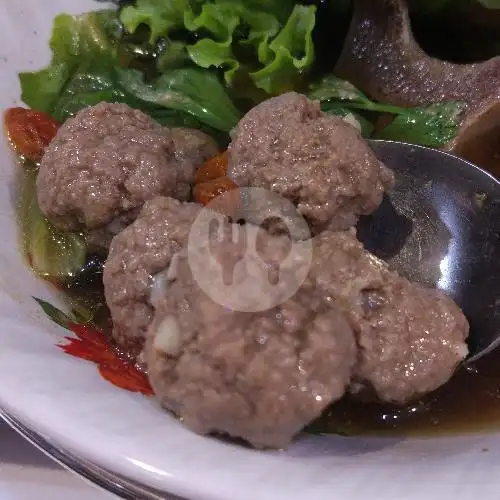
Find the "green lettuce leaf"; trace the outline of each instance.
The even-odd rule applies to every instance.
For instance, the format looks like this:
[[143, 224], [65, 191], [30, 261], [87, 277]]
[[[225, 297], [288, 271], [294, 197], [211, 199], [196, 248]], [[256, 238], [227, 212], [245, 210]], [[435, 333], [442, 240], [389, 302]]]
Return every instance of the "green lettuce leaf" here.
[[22, 172], [23, 177], [20, 183], [21, 191], [18, 196], [21, 203], [19, 208], [20, 222], [24, 250], [35, 273], [42, 277], [55, 277], [61, 279], [69, 278], [79, 272], [85, 262], [86, 254], [86, 247], [84, 239], [81, 234], [63, 232], [59, 231], [43, 216], [38, 205], [36, 191], [36, 169], [27, 169]]
[[248, 11], [258, 13], [266, 13], [271, 14], [277, 18], [280, 23], [285, 23], [297, 3], [296, 0], [275, 0], [271, 1], [267, 0], [240, 0], [240, 2]]
[[446, 102], [432, 105], [426, 107], [405, 109], [405, 111], [398, 114], [391, 123], [375, 135], [376, 138], [394, 140], [423, 145], [431, 147], [439, 147], [451, 141], [456, 135], [460, 116], [464, 108], [456, 103]]
[[121, 13], [121, 20], [130, 33], [134, 33], [141, 23], [148, 26], [150, 30], [150, 42], [155, 43], [160, 36], [168, 36], [171, 29], [176, 29], [183, 26], [184, 20], [184, 12], [188, 11], [190, 4], [189, 0], [138, 0], [137, 6], [128, 6], [123, 9]]
[[225, 40], [230, 37], [236, 27], [240, 23], [239, 16], [241, 11], [236, 3], [223, 1], [219, 1], [217, 4], [213, 3], [204, 3], [201, 7], [198, 15], [191, 8], [184, 11], [184, 27], [191, 32], [196, 32], [199, 30], [204, 29], [213, 36], [215, 40]]
[[119, 68], [118, 48], [116, 29], [116, 11], [104, 10], [75, 17], [63, 14], [55, 18], [51, 40], [53, 56], [51, 64], [41, 71], [20, 74], [23, 101], [29, 106], [49, 113], [62, 123], [83, 108], [102, 102], [121, 102], [142, 110], [163, 125], [173, 127], [189, 127], [202, 129], [217, 137], [217, 130], [225, 132], [231, 129], [240, 116], [216, 76], [206, 71], [192, 73], [187, 69], [166, 75], [154, 85], [145, 85], [142, 72]]
[[[376, 133], [374, 137], [382, 139], [394, 140], [432, 147], [441, 147], [453, 139], [458, 131], [465, 105], [461, 103], [451, 102], [440, 103], [423, 107], [406, 108], [372, 101], [352, 84], [329, 74], [320, 81], [310, 85], [308, 95], [310, 99], [320, 101], [322, 110], [328, 113], [344, 115], [346, 110], [351, 112], [358, 111], [354, 116], [364, 118], [363, 112], [371, 115], [375, 119], [382, 114], [387, 114], [395, 116], [390, 124]], [[367, 123], [362, 124], [358, 119], [365, 137], [369, 130]]]
[[128, 69], [117, 69], [118, 83], [127, 93], [144, 102], [175, 110], [192, 115], [201, 122], [218, 130], [229, 132], [236, 125], [240, 118], [240, 114], [228, 96], [223, 86], [215, 75], [207, 71], [196, 68], [177, 69], [164, 73], [161, 77], [151, 84], [145, 82], [142, 73], [136, 70]]
[[53, 54], [51, 64], [46, 68], [37, 72], [23, 73], [19, 75], [22, 91], [22, 100], [32, 108], [51, 113], [60, 96], [82, 62], [92, 60], [103, 67], [114, 57], [115, 49], [111, 43], [108, 33], [112, 30], [115, 19], [115, 12], [111, 10], [104, 10], [79, 16], [71, 16], [63, 13], [55, 18], [50, 42], [50, 46]]
[[[204, 68], [224, 68], [224, 78], [227, 84], [231, 85], [236, 77], [239, 70], [248, 74], [250, 67], [256, 66], [260, 63], [265, 64], [272, 58], [269, 46], [269, 40], [279, 32], [280, 24], [275, 17], [264, 12], [253, 12], [236, 3], [220, 1], [216, 4], [205, 4], [199, 16], [195, 17], [191, 14], [185, 14], [186, 25], [191, 31], [201, 30], [210, 33], [213, 38], [203, 38], [187, 48], [189, 55], [194, 63]], [[238, 52], [244, 61], [242, 62], [235, 56], [235, 45]]]
[[269, 44], [268, 58], [267, 65], [259, 71], [250, 73], [250, 75], [258, 87], [263, 89], [270, 94], [279, 94], [296, 88], [302, 77], [311, 66], [314, 61], [314, 44], [312, 38], [312, 34], [315, 24], [316, 7], [310, 6], [296, 5], [285, 26], [276, 37]]
[[[122, 10], [121, 19], [127, 31], [134, 34], [141, 24], [149, 28], [151, 44], [157, 43], [159, 39], [166, 39], [171, 42], [184, 44], [191, 61], [199, 67], [222, 69], [227, 86], [235, 86], [235, 82], [248, 80], [254, 87], [274, 95], [296, 87], [314, 62], [314, 47], [312, 35], [316, 19], [316, 9], [315, 5], [303, 6], [287, 0], [268, 2], [261, 0], [210, 0], [203, 2], [199, 0], [137, 0], [136, 4]], [[162, 71], [169, 71], [165, 57], [160, 57]], [[194, 36], [198, 39], [192, 43], [186, 42]]]
[[197, 17], [192, 11], [187, 11], [184, 16], [186, 29], [194, 32], [202, 30], [210, 34], [212, 38], [203, 38], [197, 42], [187, 47], [188, 54], [195, 64], [203, 68], [208, 68], [213, 67], [220, 68], [224, 67], [226, 81], [230, 82], [239, 67], [239, 63], [234, 57], [232, 45], [234, 32], [240, 23], [240, 18], [238, 10], [230, 3], [226, 3], [212, 4], [208, 3], [203, 5], [200, 13]]

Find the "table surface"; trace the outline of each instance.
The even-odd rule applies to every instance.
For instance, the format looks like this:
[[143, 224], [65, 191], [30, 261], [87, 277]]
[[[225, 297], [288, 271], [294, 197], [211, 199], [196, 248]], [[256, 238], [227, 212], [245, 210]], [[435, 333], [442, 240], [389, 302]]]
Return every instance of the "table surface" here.
[[68, 472], [14, 432], [7, 425], [0, 421], [0, 500], [35, 500], [39, 499], [62, 500], [113, 500], [115, 497], [95, 488], [72, 473]]

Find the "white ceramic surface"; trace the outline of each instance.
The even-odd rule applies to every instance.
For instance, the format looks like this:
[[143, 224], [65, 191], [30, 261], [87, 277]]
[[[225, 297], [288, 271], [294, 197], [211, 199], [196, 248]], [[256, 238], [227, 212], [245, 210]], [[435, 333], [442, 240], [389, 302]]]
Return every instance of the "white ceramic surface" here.
[[[22, 261], [16, 243], [17, 234], [11, 198], [14, 164], [2, 137], [0, 150], [0, 405], [35, 430], [67, 450], [110, 470], [160, 489], [195, 500], [304, 500], [366, 500], [378, 497], [388, 500], [416, 500], [431, 498], [443, 500], [497, 499], [500, 491], [500, 435], [476, 436], [427, 440], [367, 439], [332, 437], [301, 438], [287, 453], [252, 451], [191, 433], [162, 411], [153, 400], [117, 389], [100, 378], [93, 364], [71, 358], [53, 346], [64, 333], [41, 314], [31, 296], [35, 295], [54, 301], [50, 291], [33, 277]], [[49, 54], [47, 43], [53, 16], [60, 11], [76, 13], [100, 6], [89, 0], [1, 0], [0, 8], [0, 108], [19, 103], [18, 71], [39, 67], [47, 63]]]

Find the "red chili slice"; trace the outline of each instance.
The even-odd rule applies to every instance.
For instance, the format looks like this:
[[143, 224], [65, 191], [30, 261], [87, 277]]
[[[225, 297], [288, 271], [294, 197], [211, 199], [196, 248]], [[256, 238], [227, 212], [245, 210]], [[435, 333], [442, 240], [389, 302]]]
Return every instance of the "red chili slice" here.
[[59, 127], [59, 123], [49, 115], [44, 112], [18, 107], [7, 109], [4, 115], [4, 122], [8, 138], [16, 151], [28, 159], [35, 161], [39, 161], [43, 156], [45, 150], [55, 136]]
[[198, 184], [204, 183], [218, 178], [226, 176], [227, 171], [228, 159], [228, 152], [226, 151], [206, 161], [202, 167], [200, 167], [196, 174], [195, 182]]

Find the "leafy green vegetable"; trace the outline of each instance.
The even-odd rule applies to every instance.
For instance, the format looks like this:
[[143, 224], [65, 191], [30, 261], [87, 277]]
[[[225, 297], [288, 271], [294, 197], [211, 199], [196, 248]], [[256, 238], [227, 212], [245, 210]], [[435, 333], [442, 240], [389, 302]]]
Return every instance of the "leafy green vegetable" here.
[[21, 74], [22, 99], [29, 106], [49, 113], [62, 122], [80, 110], [103, 101], [126, 103], [145, 112], [165, 126], [182, 126], [202, 129], [208, 127], [208, 131], [218, 130], [228, 132], [239, 119], [239, 114], [215, 75], [208, 72], [199, 73], [195, 70], [185, 69], [163, 75], [155, 84], [144, 84], [141, 71], [121, 69], [118, 65], [118, 51], [116, 41], [116, 12], [109, 9], [74, 17], [63, 14], [55, 18], [51, 42], [53, 56], [51, 64], [41, 71]]
[[321, 80], [310, 85], [308, 95], [310, 99], [321, 101], [321, 102], [333, 100], [340, 101], [344, 101], [352, 103], [364, 103], [369, 102], [368, 98], [352, 84], [333, 75], [328, 75]]
[[338, 106], [377, 112], [382, 113], [392, 113], [396, 114], [405, 109], [387, 104], [377, 103], [372, 101], [352, 84], [333, 75], [328, 75], [321, 80], [310, 85], [308, 95], [310, 99], [321, 101], [323, 107], [329, 109]]
[[311, 6], [296, 5], [285, 26], [276, 37], [270, 42], [267, 57], [267, 65], [262, 69], [256, 72], [250, 73], [250, 75], [258, 87], [263, 89], [270, 94], [277, 94], [292, 90], [297, 86], [304, 73], [311, 67], [314, 60], [314, 46], [312, 38], [312, 34], [315, 24], [315, 8]]
[[164, 126], [175, 127], [179, 126], [197, 128], [203, 128], [202, 123], [193, 116], [179, 110], [166, 108], [153, 102], [145, 102], [140, 100], [120, 86], [118, 69], [112, 66], [105, 68], [93, 68], [91, 62], [88, 67], [82, 66], [73, 77], [61, 94], [51, 113], [58, 121], [63, 122], [83, 108], [97, 104], [102, 101], [111, 102], [121, 102], [142, 110]]
[[207, 29], [217, 39], [221, 40], [220, 30], [232, 32], [231, 27], [219, 24], [220, 20], [229, 16], [233, 19], [240, 15], [244, 17], [253, 13], [258, 15], [263, 14], [273, 18], [279, 23], [285, 23], [296, 4], [295, 0], [275, 0], [271, 2], [267, 0], [165, 0], [137, 0], [134, 5], [130, 5], [123, 8], [120, 16], [121, 20], [130, 33], [134, 33], [141, 24], [148, 25], [150, 32], [150, 42], [155, 43], [159, 37], [169, 37], [171, 32], [186, 28], [190, 31], [195, 31], [201, 28]]
[[89, 324], [93, 322], [95, 318], [95, 310], [88, 309], [81, 304], [80, 304], [78, 300], [70, 300], [72, 308], [71, 307], [71, 312], [75, 318], [74, 322], [81, 324]]
[[252, 12], [265, 12], [273, 15], [282, 23], [286, 22], [296, 4], [296, 0], [275, 0], [271, 1], [267, 0], [240, 0], [241, 4], [245, 6], [246, 9]]
[[359, 129], [363, 137], [367, 138], [371, 137], [375, 129], [374, 125], [370, 121], [360, 114], [354, 111], [347, 108], [339, 107], [333, 107], [329, 109], [324, 109], [325, 113], [342, 117], [345, 121], [349, 123]]
[[141, 72], [136, 70], [117, 69], [118, 83], [127, 93], [145, 102], [191, 114], [204, 123], [216, 129], [228, 132], [236, 125], [241, 115], [230, 99], [216, 76], [209, 72], [195, 68], [187, 68], [185, 69], [173, 70], [164, 74], [152, 84], [145, 83]]
[[21, 226], [25, 251], [35, 272], [42, 277], [56, 277], [62, 279], [70, 277], [77, 273], [84, 266], [86, 255], [86, 248], [84, 239], [80, 234], [61, 232], [55, 229], [42, 214], [38, 206], [36, 194], [36, 173], [33, 169], [25, 173], [25, 178], [22, 183], [22, 190], [20, 197], [22, 204], [20, 208]]
[[182, 42], [170, 41], [163, 44], [163, 51], [156, 57], [156, 66], [159, 72], [167, 71], [173, 69], [178, 69], [187, 66], [191, 60], [185, 44]]
[[396, 116], [392, 122], [380, 132], [376, 134], [376, 138], [394, 140], [419, 144], [431, 147], [439, 147], [449, 142], [456, 136], [460, 113], [464, 109], [455, 103], [439, 103], [428, 107], [407, 109]]
[[[465, 106], [455, 102], [440, 103], [425, 107], [407, 108], [389, 105], [372, 101], [365, 95], [350, 83], [340, 79], [333, 75], [329, 75], [321, 81], [311, 85], [308, 94], [311, 99], [319, 100], [324, 111], [333, 114], [343, 115], [347, 111], [357, 110], [379, 114], [390, 114], [395, 116], [392, 122], [382, 130], [375, 134], [375, 137], [412, 143], [433, 147], [441, 147], [455, 137], [460, 123], [461, 114]], [[362, 132], [366, 137], [370, 127], [358, 120], [363, 116], [358, 114], [357, 119], [361, 126]]]
[[195, 32], [200, 30], [204, 30], [209, 33], [214, 38], [203, 38], [192, 45], [187, 47], [188, 54], [195, 63], [203, 68], [218, 67], [226, 67], [225, 78], [228, 83], [231, 82], [240, 65], [233, 55], [232, 42], [233, 44], [233, 34], [240, 23], [240, 18], [241, 12], [229, 3], [221, 3], [217, 4], [207, 3], [202, 6], [201, 13], [197, 16], [191, 11], [187, 11], [184, 16], [185, 22], [185, 27], [189, 30]]
[[55, 18], [50, 45], [53, 53], [51, 64], [46, 68], [37, 72], [20, 74], [23, 101], [32, 108], [41, 110], [49, 113], [62, 122], [79, 110], [102, 101], [122, 102], [126, 101], [124, 94], [115, 85], [113, 74], [113, 66], [117, 48], [112, 43], [111, 32], [116, 21], [116, 13], [110, 9], [78, 16], [60, 15]]
[[50, 41], [53, 57], [50, 65], [41, 71], [30, 73], [23, 73], [19, 75], [22, 91], [22, 100], [32, 108], [47, 112], [51, 112], [66, 87], [82, 63], [87, 64], [92, 59], [94, 66], [106, 67], [114, 56], [115, 48], [111, 45], [109, 34], [115, 20], [115, 13], [111, 10], [105, 10], [74, 17], [66, 14], [58, 15], [54, 21], [52, 36]]
[[85, 263], [86, 251], [86, 247], [84, 239], [80, 235], [73, 233], [58, 232], [45, 218], [41, 218], [34, 222], [33, 221], [30, 245], [31, 264], [34, 271], [39, 275], [43, 277], [55, 277], [63, 279], [78, 273]]
[[148, 26], [150, 30], [150, 42], [153, 43], [161, 36], [167, 36], [170, 30], [183, 26], [184, 14], [189, 8], [190, 4], [189, 0], [138, 0], [137, 7], [133, 6], [125, 7], [122, 11], [121, 16], [121, 20], [128, 30], [132, 33], [136, 31], [140, 24], [144, 24]]
[[[128, 32], [135, 33], [141, 24], [149, 27], [149, 43], [154, 44], [161, 38], [185, 46], [191, 60], [199, 67], [223, 69], [225, 82], [231, 86], [238, 80], [248, 79], [252, 84], [270, 94], [277, 94], [295, 87], [314, 62], [314, 47], [312, 35], [316, 19], [316, 9], [315, 5], [303, 6], [289, 0], [270, 2], [262, 0], [137, 0], [136, 5], [123, 8], [120, 18]], [[186, 42], [193, 34], [198, 39], [193, 43]], [[167, 69], [164, 58], [162, 58], [162, 69]]]
[[112, 67], [102, 68], [92, 67], [92, 63], [80, 66], [77, 71], [68, 82], [66, 86], [51, 110], [52, 115], [58, 120], [62, 122], [80, 110], [86, 107], [95, 105], [102, 101], [111, 102], [122, 102], [126, 101], [124, 93], [116, 86]]

